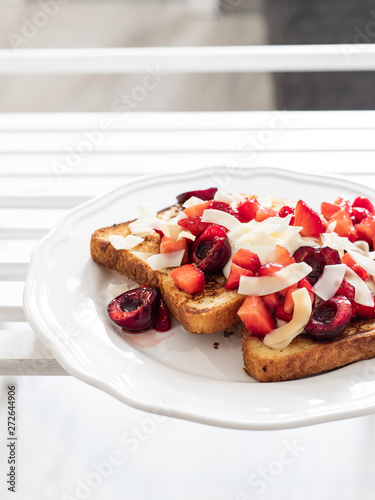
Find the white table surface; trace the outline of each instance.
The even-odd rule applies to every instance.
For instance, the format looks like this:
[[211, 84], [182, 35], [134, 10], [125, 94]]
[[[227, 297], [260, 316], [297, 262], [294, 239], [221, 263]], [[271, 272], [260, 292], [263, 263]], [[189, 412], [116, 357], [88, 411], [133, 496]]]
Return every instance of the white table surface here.
[[[341, 175], [368, 186], [375, 187], [375, 112], [363, 112], [280, 112], [226, 113], [36, 114], [0, 114], [0, 374], [20, 381], [20, 390], [31, 414], [19, 417], [31, 435], [33, 422], [48, 427], [49, 417], [41, 410], [43, 397], [54, 399], [58, 390], [60, 406], [73, 404], [66, 394], [66, 386], [73, 387], [77, 405], [90, 393], [89, 403], [74, 412], [81, 426], [83, 415], [97, 413], [96, 420], [109, 438], [88, 449], [89, 466], [78, 463], [76, 476], [69, 465], [62, 466], [59, 485], [35, 472], [33, 477], [24, 464], [24, 481], [20, 478], [20, 489], [26, 492], [25, 477], [29, 477], [30, 495], [18, 498], [74, 498], [77, 477], [85, 479], [95, 463], [105, 459], [110, 451], [119, 446], [125, 459], [121, 466], [132, 494], [123, 498], [202, 498], [243, 500], [273, 498], [360, 498], [364, 500], [373, 498], [375, 483], [372, 472], [374, 460], [374, 415], [296, 430], [259, 432], [231, 431], [168, 418], [157, 425], [137, 452], [121, 436], [135, 424], [149, 429], [152, 416], [125, 406], [99, 391], [73, 379], [49, 377], [66, 373], [37, 339], [26, 322], [22, 307], [22, 291], [33, 246], [69, 209], [90, 198], [143, 175], [220, 165], [235, 166], [274, 166], [298, 171], [331, 173]], [[119, 490], [123, 484], [119, 474], [115, 474], [91, 494], [95, 500]], [[50, 430], [50, 447], [61, 443], [64, 425], [60, 418], [58, 426]], [[45, 394], [32, 395], [33, 379], [30, 375], [45, 376]], [[50, 458], [57, 467], [64, 463], [67, 456], [57, 453]], [[154, 478], [151, 482], [139, 480], [141, 468]], [[109, 411], [113, 418], [110, 432], [104, 416]], [[45, 454], [52, 452], [47, 443], [43, 444]], [[33, 459], [28, 455], [22, 459], [27, 465]], [[117, 427], [120, 419], [127, 424], [122, 428]], [[25, 450], [30, 438], [24, 437]]]

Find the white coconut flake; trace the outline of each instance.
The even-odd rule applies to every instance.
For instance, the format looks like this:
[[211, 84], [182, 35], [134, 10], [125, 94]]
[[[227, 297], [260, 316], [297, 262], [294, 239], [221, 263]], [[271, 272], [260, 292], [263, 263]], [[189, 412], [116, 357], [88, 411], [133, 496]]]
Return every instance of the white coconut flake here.
[[232, 260], [230, 257], [229, 259], [222, 269], [222, 272], [225, 278], [228, 279], [231, 271], [232, 264]]
[[173, 239], [174, 241], [178, 241], [178, 238], [179, 234], [184, 230], [181, 226], [173, 224], [169, 225], [170, 224], [161, 224], [160, 229], [166, 237]]
[[195, 241], [196, 238], [197, 237], [190, 232], [188, 231], [181, 231], [178, 236], [177, 239], [177, 241], [179, 241], [183, 238], [186, 238], [192, 241]]
[[291, 294], [294, 302], [294, 308], [292, 320], [284, 325], [268, 333], [264, 339], [264, 344], [275, 349], [281, 349], [285, 347], [298, 335], [302, 333], [311, 316], [312, 306], [309, 294], [306, 288], [302, 287]]
[[347, 266], [345, 275], [345, 279], [355, 288], [355, 295], [354, 300], [359, 304], [366, 306], [373, 307], [374, 303], [373, 295], [371, 291], [365, 282], [351, 269]]
[[140, 219], [130, 222], [128, 227], [133, 235], [136, 235], [140, 237], [144, 237], [150, 235], [154, 233], [154, 229], [149, 225], [144, 222]]
[[272, 274], [264, 276], [241, 276], [240, 279], [238, 293], [246, 295], [254, 295], [261, 296], [276, 292], [295, 284], [309, 274], [312, 270], [311, 266], [303, 262], [299, 263], [291, 264], [290, 265]]
[[147, 258], [147, 262], [153, 270], [160, 270], [165, 268], [174, 267], [180, 267], [185, 250], [180, 250], [175, 252], [163, 253], [157, 254]]
[[354, 259], [356, 263], [368, 272], [371, 276], [375, 276], [375, 261], [368, 257], [358, 252], [352, 251], [348, 251], [349, 255]]
[[129, 250], [133, 248], [145, 240], [141, 237], [130, 234], [125, 237], [121, 235], [113, 234], [108, 236], [108, 239], [112, 246], [117, 250]]
[[312, 289], [314, 293], [324, 301], [328, 300], [335, 295], [336, 291], [340, 286], [345, 275], [347, 266], [344, 264], [337, 264], [335, 265], [326, 265], [322, 274], [318, 281], [315, 284]]
[[185, 208], [187, 208], [204, 203], [204, 200], [201, 199], [195, 196], [193, 196], [184, 202], [182, 206]]
[[221, 191], [217, 191], [214, 196], [214, 200], [219, 202], [223, 202], [226, 203], [230, 205], [234, 200], [233, 196]]
[[225, 227], [230, 230], [236, 227], [240, 227], [242, 224], [237, 218], [232, 215], [227, 213], [220, 210], [212, 209], [206, 209], [203, 213], [202, 218], [202, 222], [212, 223], [224, 226]]

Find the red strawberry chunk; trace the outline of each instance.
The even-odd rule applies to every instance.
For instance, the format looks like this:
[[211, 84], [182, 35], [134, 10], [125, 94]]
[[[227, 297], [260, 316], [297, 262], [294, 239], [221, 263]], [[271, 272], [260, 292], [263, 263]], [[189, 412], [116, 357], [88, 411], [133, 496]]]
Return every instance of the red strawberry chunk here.
[[280, 295], [276, 292], [274, 293], [273, 293], [262, 296], [262, 299], [270, 311], [272, 313], [279, 304], [280, 302]]
[[370, 244], [373, 244], [373, 240], [375, 236], [375, 217], [374, 215], [370, 215], [363, 220], [355, 226], [359, 237], [360, 238], [366, 241]]
[[239, 285], [241, 275], [242, 276], [253, 276], [253, 272], [251, 270], [245, 269], [233, 263], [232, 262], [230, 274], [226, 283], [225, 286], [226, 289], [233, 289], [238, 287]]
[[178, 241], [176, 241], [171, 238], [164, 235], [161, 240], [160, 247], [160, 253], [167, 253], [174, 252], [182, 250], [185, 250], [184, 257], [183, 255], [182, 263], [186, 263], [188, 260], [188, 252], [190, 241], [186, 238], [182, 238]]
[[276, 217], [278, 216], [278, 212], [270, 208], [259, 206], [259, 207], [256, 213], [255, 219], [257, 222], [261, 222], [271, 217]]
[[186, 264], [172, 270], [170, 274], [176, 286], [180, 289], [188, 293], [192, 294], [203, 291], [205, 286], [205, 279], [203, 271], [199, 270], [194, 264]]
[[336, 204], [328, 202], [322, 202], [321, 205], [321, 212], [324, 217], [328, 220], [330, 220], [333, 215], [339, 210], [340, 210], [340, 207]]
[[361, 222], [369, 216], [372, 214], [365, 208], [359, 207], [353, 207], [351, 210], [351, 218], [354, 225], [355, 225]]
[[279, 271], [284, 268], [284, 266], [280, 264], [276, 263], [269, 263], [262, 265], [261, 268], [260, 267], [258, 275], [261, 276], [269, 275]]
[[374, 206], [367, 197], [359, 196], [354, 201], [352, 205], [352, 207], [360, 207], [366, 209], [370, 214], [374, 214], [375, 213], [375, 209]]
[[191, 218], [194, 217], [198, 216], [202, 216], [203, 213], [205, 209], [209, 208], [210, 203], [208, 200], [207, 202], [191, 206], [184, 209], [183, 212], [186, 216]]
[[313, 287], [313, 285], [305, 278], [304, 278], [298, 282], [298, 288], [302, 288], [302, 287], [306, 288], [309, 293], [312, 305], [314, 305], [315, 298], [315, 294], [312, 289]]
[[257, 199], [251, 199], [243, 202], [238, 205], [237, 209], [239, 214], [243, 219], [246, 222], [248, 222], [254, 219], [255, 219], [256, 214], [260, 205]]
[[197, 216], [193, 217], [189, 217], [182, 219], [178, 221], [178, 225], [179, 225], [186, 230], [191, 232], [194, 236], [198, 236], [210, 225], [209, 223], [205, 223], [201, 221], [201, 217], [197, 215]]
[[276, 308], [274, 313], [276, 318], [280, 319], [288, 323], [289, 322], [292, 320], [293, 316], [293, 314], [292, 313], [288, 313], [286, 312], [283, 304], [279, 304]]
[[255, 274], [257, 274], [261, 266], [261, 263], [257, 254], [249, 250], [245, 249], [240, 249], [232, 255], [232, 262], [238, 266], [251, 271]]
[[259, 296], [254, 296], [248, 295], [238, 311], [239, 316], [249, 333], [259, 338], [263, 338], [268, 333], [275, 328], [276, 322], [272, 315], [265, 304]]
[[279, 217], [284, 218], [291, 214], [293, 215], [290, 221], [289, 225], [294, 225], [294, 219], [295, 221], [294, 212], [294, 208], [292, 208], [288, 206], [283, 206], [279, 211], [278, 213]]
[[325, 231], [325, 227], [321, 219], [319, 214], [307, 205], [303, 200], [298, 200], [295, 210], [295, 217], [294, 226], [302, 226], [300, 233], [302, 236], [319, 238], [320, 235]]
[[366, 270], [362, 267], [358, 265], [355, 261], [352, 256], [347, 253], [345, 253], [343, 257], [341, 259], [342, 263], [345, 264], [355, 272], [362, 280], [366, 280], [369, 276]]
[[209, 202], [209, 204], [208, 208], [211, 209], [219, 210], [227, 213], [237, 218], [238, 219], [242, 222], [244, 222], [243, 218], [240, 215], [237, 209], [233, 209], [228, 203], [216, 201], [217, 200], [213, 200]]
[[331, 217], [330, 222], [335, 221], [336, 225], [334, 230], [338, 235], [343, 237], [347, 237], [352, 240], [356, 240], [356, 233], [351, 217], [344, 209], [340, 209]]
[[297, 285], [295, 285], [288, 288], [285, 296], [285, 300], [283, 306], [285, 313], [290, 314], [288, 315], [293, 314], [294, 308], [294, 301], [292, 295], [297, 289]]
[[295, 263], [295, 259], [291, 256], [286, 248], [279, 245], [276, 245], [275, 249], [274, 250], [268, 260], [268, 262], [272, 263], [276, 263], [280, 264], [285, 267], [293, 263]]
[[375, 306], [366, 306], [359, 304], [357, 304], [357, 307], [356, 316], [364, 318], [373, 319], [375, 319]]
[[351, 303], [352, 307], [352, 317], [356, 315], [358, 304], [354, 301], [355, 295], [355, 289], [353, 285], [352, 285], [344, 278], [339, 288], [337, 289], [336, 294], [339, 295], [345, 296]]
[[341, 209], [342, 208], [349, 213], [350, 213], [351, 204], [349, 200], [341, 196], [334, 201], [334, 204], [338, 205]]

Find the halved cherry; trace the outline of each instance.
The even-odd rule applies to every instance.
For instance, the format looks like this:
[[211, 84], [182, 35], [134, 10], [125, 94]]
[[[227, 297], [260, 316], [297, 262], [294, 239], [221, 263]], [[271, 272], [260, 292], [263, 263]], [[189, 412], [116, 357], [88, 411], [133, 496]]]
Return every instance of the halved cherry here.
[[341, 260], [337, 250], [327, 247], [320, 247], [302, 246], [294, 252], [293, 256], [296, 262], [305, 262], [312, 267], [312, 270], [307, 277], [308, 281], [313, 285], [318, 281], [323, 272], [325, 265], [341, 264]]
[[182, 204], [190, 198], [194, 196], [201, 199], [205, 201], [213, 199], [217, 190], [217, 188], [213, 187], [201, 190], [195, 190], [182, 193], [177, 196], [176, 195], [177, 203]]
[[309, 321], [305, 328], [305, 329], [315, 340], [331, 340], [335, 338], [343, 332], [352, 317], [352, 307], [349, 299], [341, 295], [336, 295], [327, 301], [322, 301], [317, 304], [313, 311]]
[[230, 257], [231, 251], [230, 243], [225, 231], [220, 227], [216, 225], [211, 225], [195, 240], [191, 248], [191, 254], [190, 261], [196, 265], [201, 270], [205, 273], [213, 273], [222, 269]]
[[130, 332], [134, 333], [143, 331], [151, 327], [157, 316], [159, 305], [159, 294], [154, 288], [143, 286], [123, 293], [112, 300], [109, 304], [107, 308], [109, 316], [117, 325]]

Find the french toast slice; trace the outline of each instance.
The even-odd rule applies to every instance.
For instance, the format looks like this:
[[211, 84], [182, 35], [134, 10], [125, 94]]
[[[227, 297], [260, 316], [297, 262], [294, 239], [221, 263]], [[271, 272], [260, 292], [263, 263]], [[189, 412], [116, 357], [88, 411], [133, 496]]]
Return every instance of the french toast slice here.
[[248, 333], [243, 324], [240, 328], [242, 337], [242, 346], [245, 372], [260, 382], [269, 382], [293, 380], [341, 367], [357, 361], [375, 358], [375, 320], [353, 320], [339, 337], [330, 341], [315, 341], [307, 336], [299, 335], [286, 347], [279, 349], [274, 349], [267, 346], [260, 340]]
[[[143, 242], [130, 250], [117, 250], [113, 247], [108, 239], [110, 235], [117, 234], [125, 237], [130, 233], [129, 222], [124, 223], [100, 229], [94, 232], [91, 238], [90, 250], [93, 260], [103, 266], [116, 271], [126, 276], [139, 284], [158, 288], [169, 309], [186, 330], [195, 334], [209, 334], [229, 328], [237, 324], [239, 320], [237, 312], [245, 297], [238, 294], [236, 290], [228, 290], [224, 287], [226, 280], [221, 273], [206, 276], [206, 283], [204, 291], [192, 295], [177, 288], [172, 279], [168, 269], [153, 271], [145, 259], [159, 253], [160, 237], [157, 233], [147, 236]], [[158, 213], [159, 218], [168, 220], [177, 215], [181, 208], [178, 204]]]

